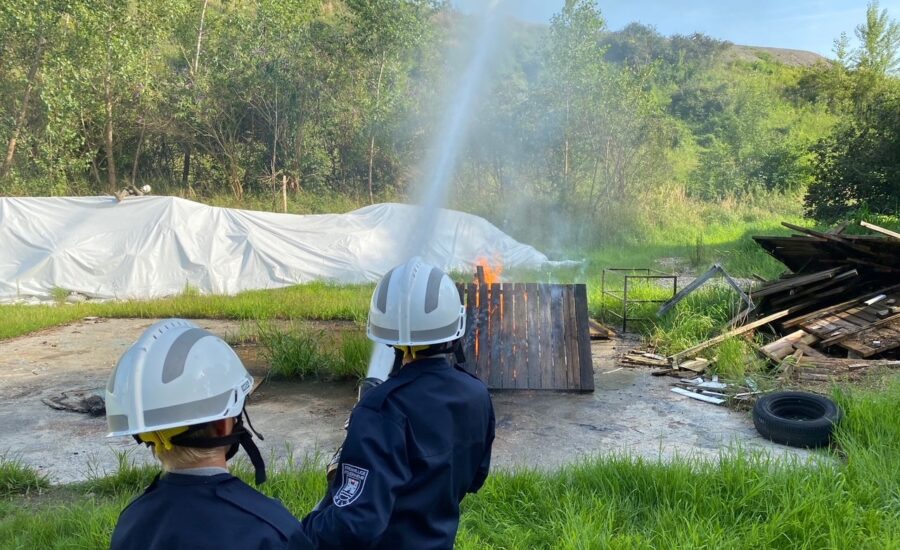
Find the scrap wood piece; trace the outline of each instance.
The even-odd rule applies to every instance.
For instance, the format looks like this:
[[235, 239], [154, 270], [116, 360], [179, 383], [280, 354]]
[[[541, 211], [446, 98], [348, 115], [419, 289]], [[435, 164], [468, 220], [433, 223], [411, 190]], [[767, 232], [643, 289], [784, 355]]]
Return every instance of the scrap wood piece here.
[[839, 369], [850, 368], [850, 366], [856, 366], [856, 368], [865, 368], [881, 366], [892, 368], [900, 368], [900, 360], [854, 359], [849, 358], [815, 357], [804, 356], [798, 362], [799, 366], [835, 369]]
[[632, 364], [640, 366], [651, 366], [668, 367], [669, 363], [667, 359], [657, 355], [634, 350], [625, 354], [619, 361], [626, 364]]
[[790, 229], [815, 237], [836, 243], [837, 244], [862, 253], [865, 254], [871, 254], [871, 252], [868, 248], [860, 246], [848, 238], [833, 234], [825, 233], [806, 228], [787, 222], [782, 222], [782, 225]]
[[824, 340], [819, 344], [824, 347], [832, 344], [839, 343], [843, 340], [849, 337], [884, 325], [893, 323], [896, 321], [900, 320], [900, 314], [896, 314], [864, 326], [863, 326]]
[[868, 332], [840, 341], [838, 345], [853, 352], [857, 353], [859, 357], [865, 358], [900, 347], [900, 333], [892, 327], [880, 327], [872, 330], [872, 332]]
[[597, 340], [608, 339], [614, 335], [613, 331], [594, 320], [589, 318], [589, 334], [591, 340]]
[[695, 358], [697, 359], [692, 359], [679, 364], [676, 368], [693, 371], [697, 373], [701, 373], [705, 371], [707, 367], [711, 364], [711, 361], [704, 358]]
[[692, 357], [701, 351], [719, 343], [729, 338], [743, 334], [761, 326], [768, 324], [789, 314], [790, 310], [783, 310], [760, 319], [748, 324], [729, 331], [688, 349], [675, 354], [668, 358], [673, 365], [677, 365], [685, 358]]
[[754, 290], [752, 294], [754, 298], [758, 298], [781, 292], [831, 279], [846, 269], [845, 265], [808, 274], [796, 276], [785, 279], [781, 279], [770, 284]]
[[681, 388], [676, 387], [671, 389], [672, 392], [694, 399], [718, 405], [724, 404], [726, 400], [721, 398], [702, 394], [694, 392]]
[[881, 234], [900, 240], [900, 233], [898, 233], [864, 221], [860, 221], [861, 226]]
[[814, 344], [819, 340], [816, 336], [808, 333], [804, 330], [800, 329], [768, 344], [759, 348], [764, 355], [776, 363], [777, 363], [793, 353], [799, 344], [808, 345]]
[[799, 342], [794, 344], [795, 349], [803, 351], [804, 355], [821, 358], [829, 357], [809, 345]]

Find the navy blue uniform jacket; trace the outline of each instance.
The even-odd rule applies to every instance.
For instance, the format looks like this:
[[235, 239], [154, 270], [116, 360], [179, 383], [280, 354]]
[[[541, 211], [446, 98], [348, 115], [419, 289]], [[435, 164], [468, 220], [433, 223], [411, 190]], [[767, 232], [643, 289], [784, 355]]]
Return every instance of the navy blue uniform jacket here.
[[[299, 530], [299, 521], [278, 501], [265, 496], [235, 477], [226, 473], [210, 476], [183, 475], [170, 473], [163, 476], [152, 484], [121, 513], [111, 540], [111, 550], [235, 549], [287, 549], [289, 539]], [[302, 539], [302, 533], [298, 533], [291, 543], [300, 549], [309, 545]]]
[[321, 504], [302, 521], [302, 535], [320, 549], [355, 548], [413, 549], [420, 550], [453, 548], [459, 520], [459, 506], [466, 493], [474, 493], [482, 486], [488, 474], [494, 430], [494, 414], [488, 390], [480, 380], [442, 358], [428, 358], [406, 365], [394, 376], [367, 392], [353, 410], [337, 471]]

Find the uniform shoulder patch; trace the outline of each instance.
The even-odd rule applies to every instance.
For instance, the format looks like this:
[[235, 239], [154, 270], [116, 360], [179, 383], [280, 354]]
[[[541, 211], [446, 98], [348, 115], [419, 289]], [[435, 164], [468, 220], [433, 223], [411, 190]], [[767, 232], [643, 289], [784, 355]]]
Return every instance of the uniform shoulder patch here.
[[333, 500], [334, 504], [339, 507], [345, 507], [357, 500], [364, 490], [365, 484], [369, 471], [365, 469], [344, 462], [341, 466], [342, 470], [342, 483], [339, 489], [334, 493]]

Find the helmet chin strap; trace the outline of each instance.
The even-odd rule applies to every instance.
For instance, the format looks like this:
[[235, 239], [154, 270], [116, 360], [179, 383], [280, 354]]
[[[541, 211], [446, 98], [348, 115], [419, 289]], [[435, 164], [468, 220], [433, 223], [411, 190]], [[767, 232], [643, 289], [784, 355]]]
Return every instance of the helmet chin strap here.
[[[194, 448], [213, 448], [230, 446], [226, 453], [226, 460], [231, 459], [237, 452], [240, 446], [246, 452], [255, 470], [255, 484], [260, 485], [265, 482], [267, 478], [264, 460], [253, 439], [254, 434], [261, 440], [265, 440], [263, 436], [256, 431], [253, 427], [245, 407], [236, 418], [232, 431], [229, 435], [218, 437], [189, 437], [193, 433], [204, 428], [206, 424], [192, 426], [185, 432], [171, 438], [171, 444]], [[246, 416], [248, 429], [244, 427], [243, 418]]]

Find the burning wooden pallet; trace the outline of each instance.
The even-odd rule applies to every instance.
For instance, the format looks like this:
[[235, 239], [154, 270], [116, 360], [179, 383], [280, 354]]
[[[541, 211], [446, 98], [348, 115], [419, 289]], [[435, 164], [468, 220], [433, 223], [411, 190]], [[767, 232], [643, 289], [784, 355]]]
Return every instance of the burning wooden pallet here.
[[585, 285], [522, 283], [494, 283], [485, 281], [484, 270], [479, 269], [475, 282], [458, 286], [466, 307], [468, 323], [463, 342], [467, 360], [467, 369], [475, 374], [492, 389], [590, 391], [594, 389], [586, 289]]

